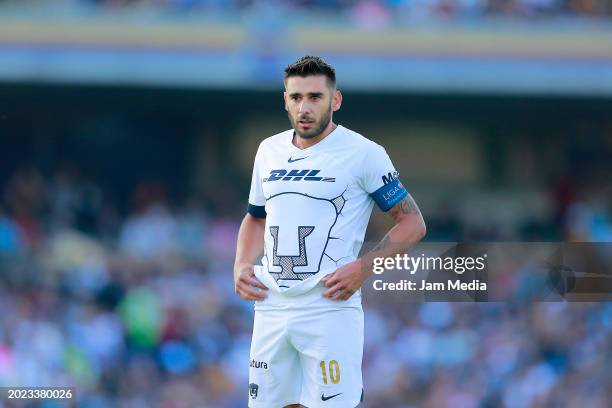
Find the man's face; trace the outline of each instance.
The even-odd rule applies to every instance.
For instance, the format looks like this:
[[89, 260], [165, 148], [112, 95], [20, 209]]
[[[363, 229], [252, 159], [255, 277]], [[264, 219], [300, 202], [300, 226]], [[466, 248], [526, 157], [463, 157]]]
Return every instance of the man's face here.
[[330, 122], [332, 118], [332, 112], [336, 111], [340, 108], [341, 100], [340, 92], [332, 88], [328, 85], [327, 78], [323, 75], [315, 75], [317, 76], [299, 77], [291, 77], [286, 80], [286, 90], [284, 94], [285, 104], [289, 119], [297, 135], [302, 138], [309, 139], [316, 137], [323, 132]]

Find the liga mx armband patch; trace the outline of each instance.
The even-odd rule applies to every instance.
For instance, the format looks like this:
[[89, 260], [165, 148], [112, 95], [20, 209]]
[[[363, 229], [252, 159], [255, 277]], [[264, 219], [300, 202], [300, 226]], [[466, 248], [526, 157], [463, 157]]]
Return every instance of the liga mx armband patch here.
[[265, 206], [259, 206], [253, 205], [249, 203], [247, 208], [247, 212], [253, 216], [257, 218], [266, 218], [267, 214], [265, 210]]
[[381, 187], [370, 195], [382, 211], [387, 211], [408, 196], [408, 192], [397, 177], [390, 182]]

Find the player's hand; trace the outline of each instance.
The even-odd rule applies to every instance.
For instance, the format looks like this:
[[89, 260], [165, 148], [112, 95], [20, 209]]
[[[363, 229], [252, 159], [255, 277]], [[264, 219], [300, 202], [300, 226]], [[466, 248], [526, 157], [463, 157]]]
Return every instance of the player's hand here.
[[[243, 300], [256, 300], [258, 301], [263, 300], [267, 297], [267, 292], [268, 288], [256, 279], [254, 273], [253, 265], [247, 264], [241, 264], [243, 265], [236, 266], [234, 271], [235, 291]], [[261, 291], [256, 291], [253, 287], [261, 289]]]
[[339, 301], [348, 300], [361, 286], [368, 276], [362, 271], [360, 259], [345, 265], [323, 278], [322, 281], [328, 289], [323, 292], [323, 296], [332, 300]]

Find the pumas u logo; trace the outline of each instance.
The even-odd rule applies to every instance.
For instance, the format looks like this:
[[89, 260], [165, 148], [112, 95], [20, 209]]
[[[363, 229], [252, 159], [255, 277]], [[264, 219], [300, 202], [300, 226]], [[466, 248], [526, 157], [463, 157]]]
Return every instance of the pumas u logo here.
[[301, 280], [307, 277], [314, 275], [314, 273], [303, 273], [298, 275], [294, 271], [294, 267], [299, 266], [307, 266], [308, 262], [306, 254], [306, 249], [305, 238], [313, 232], [315, 227], [313, 226], [298, 226], [298, 236], [299, 254], [296, 256], [278, 256], [278, 238], [279, 226], [270, 226], [270, 232], [274, 240], [274, 244], [272, 256], [273, 266], [281, 267], [281, 271], [277, 280], [280, 279]]
[[[278, 225], [278, 219], [274, 213], [269, 213], [267, 221], [267, 227], [263, 262], [267, 263], [269, 272], [275, 280], [280, 288], [289, 288], [297, 281], [303, 281], [314, 275], [320, 271], [322, 262], [328, 267], [332, 264], [337, 266], [341, 256], [337, 256], [332, 248], [337, 246], [329, 242], [340, 239], [333, 236], [331, 232], [347, 201], [342, 194], [331, 199], [315, 197], [296, 192], [283, 192], [267, 198], [267, 202], [273, 202], [276, 208], [290, 209], [292, 215], [291, 222], [285, 219]], [[306, 207], [310, 211], [299, 211]]]
[[283, 181], [311, 181], [334, 182], [336, 181], [335, 177], [324, 177], [318, 176], [320, 169], [307, 169], [301, 170], [293, 169], [289, 171], [285, 169], [277, 169], [275, 170], [271, 170], [270, 175], [262, 180], [262, 182], [270, 182], [282, 180]]

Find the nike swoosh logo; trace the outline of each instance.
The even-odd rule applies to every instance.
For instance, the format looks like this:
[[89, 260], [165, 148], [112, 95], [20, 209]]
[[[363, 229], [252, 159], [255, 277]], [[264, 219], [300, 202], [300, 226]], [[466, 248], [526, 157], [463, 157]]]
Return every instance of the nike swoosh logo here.
[[339, 393], [331, 396], [325, 397], [324, 393], [323, 395], [322, 393], [321, 398], [322, 401], [326, 401], [342, 394], [343, 393]]
[[308, 156], [305, 157], [293, 159], [291, 157], [288, 159], [288, 163], [292, 163], [297, 161], [302, 160], [308, 157]]

